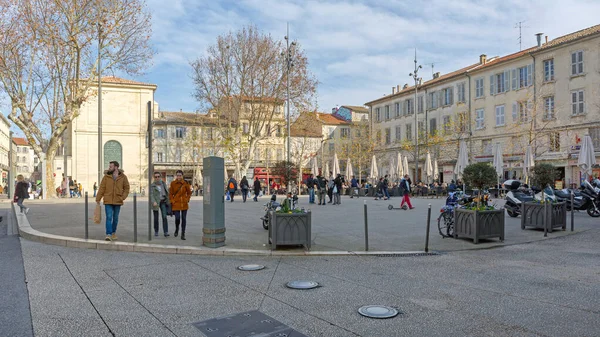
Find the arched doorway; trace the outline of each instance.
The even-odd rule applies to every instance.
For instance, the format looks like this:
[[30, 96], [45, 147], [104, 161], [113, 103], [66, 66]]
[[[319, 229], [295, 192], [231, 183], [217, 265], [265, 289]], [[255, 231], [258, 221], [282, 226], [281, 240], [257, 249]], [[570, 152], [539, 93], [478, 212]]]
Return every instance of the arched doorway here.
[[119, 162], [121, 168], [123, 166], [122, 155], [122, 146], [119, 142], [114, 140], [110, 140], [104, 144], [104, 169], [108, 168], [109, 162], [114, 161]]

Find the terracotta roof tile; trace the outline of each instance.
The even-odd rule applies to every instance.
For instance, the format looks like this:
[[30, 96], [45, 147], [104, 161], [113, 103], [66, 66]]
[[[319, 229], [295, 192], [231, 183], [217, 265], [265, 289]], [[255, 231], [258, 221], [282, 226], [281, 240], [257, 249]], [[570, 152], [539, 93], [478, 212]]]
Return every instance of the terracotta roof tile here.
[[493, 59], [489, 60], [484, 64], [479, 64], [468, 72], [477, 71], [482, 69], [490, 67], [509, 61], [525, 56], [537, 49], [537, 45], [536, 47], [532, 47], [518, 52], [501, 57], [494, 57]]
[[125, 79], [113, 76], [109, 76], [105, 77], [102, 77], [102, 83], [125, 84], [139, 85], [148, 86], [156, 86], [155, 84], [145, 83], [127, 79]]
[[322, 123], [328, 125], [350, 125], [350, 122], [338, 118], [329, 113], [316, 113], [317, 119]]
[[543, 45], [539, 48], [541, 50], [554, 47], [564, 43], [566, 43], [582, 38], [595, 34], [600, 33], [600, 25], [596, 25], [591, 27], [590, 27], [556, 38]]
[[19, 146], [29, 146], [29, 144], [27, 140], [24, 138], [14, 137], [12, 138], [14, 143]]

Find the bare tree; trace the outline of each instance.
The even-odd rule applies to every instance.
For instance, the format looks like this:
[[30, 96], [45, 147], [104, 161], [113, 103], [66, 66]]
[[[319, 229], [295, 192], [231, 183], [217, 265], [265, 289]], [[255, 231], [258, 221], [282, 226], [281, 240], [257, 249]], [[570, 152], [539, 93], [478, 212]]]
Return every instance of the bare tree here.
[[150, 15], [143, 0], [83, 0], [67, 2], [60, 0], [0, 0], [0, 86], [10, 99], [11, 111], [8, 117], [22, 131], [38, 157], [46, 156], [47, 180], [48, 191], [54, 191], [53, 165], [55, 156], [61, 142], [62, 134], [79, 114], [82, 104], [98, 93], [94, 87], [98, 77], [97, 68], [101, 58], [101, 68], [133, 74], [139, 73], [151, 58], [153, 52], [149, 45], [151, 30]]
[[[245, 172], [249, 168], [256, 148], [263, 141], [271, 137], [274, 131], [283, 126], [284, 120], [284, 103], [286, 99], [286, 85], [288, 73], [288, 66], [285, 46], [268, 35], [260, 32], [253, 26], [248, 26], [234, 33], [230, 33], [218, 37], [215, 45], [209, 47], [205, 56], [200, 57], [191, 63], [193, 80], [195, 85], [194, 97], [198, 100], [202, 108], [207, 111], [214, 110], [217, 115], [217, 122], [226, 156], [234, 162], [240, 172]], [[316, 89], [317, 82], [308, 69], [308, 60], [298, 44], [294, 44], [290, 54], [292, 62], [289, 72], [289, 99], [298, 112], [308, 106]]]

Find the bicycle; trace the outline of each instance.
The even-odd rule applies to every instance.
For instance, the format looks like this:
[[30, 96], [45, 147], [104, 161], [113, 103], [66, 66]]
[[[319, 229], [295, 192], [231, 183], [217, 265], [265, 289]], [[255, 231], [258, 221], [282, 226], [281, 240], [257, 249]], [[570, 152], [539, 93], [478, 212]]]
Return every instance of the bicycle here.
[[437, 220], [438, 222], [438, 229], [439, 233], [443, 238], [450, 237], [454, 237], [454, 210], [460, 205], [464, 205], [473, 202], [473, 197], [466, 195], [461, 191], [456, 192], [450, 192], [446, 200], [446, 204], [442, 207], [440, 211], [441, 213]]

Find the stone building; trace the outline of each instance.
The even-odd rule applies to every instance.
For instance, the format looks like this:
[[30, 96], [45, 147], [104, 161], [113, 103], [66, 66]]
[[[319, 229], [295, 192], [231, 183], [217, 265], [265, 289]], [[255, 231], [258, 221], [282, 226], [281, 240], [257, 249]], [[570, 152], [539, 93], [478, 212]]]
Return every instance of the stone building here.
[[2, 173], [1, 180], [1, 186], [3, 187], [8, 184], [9, 159], [10, 141], [10, 128], [11, 124], [4, 114], [0, 112], [0, 169]]

